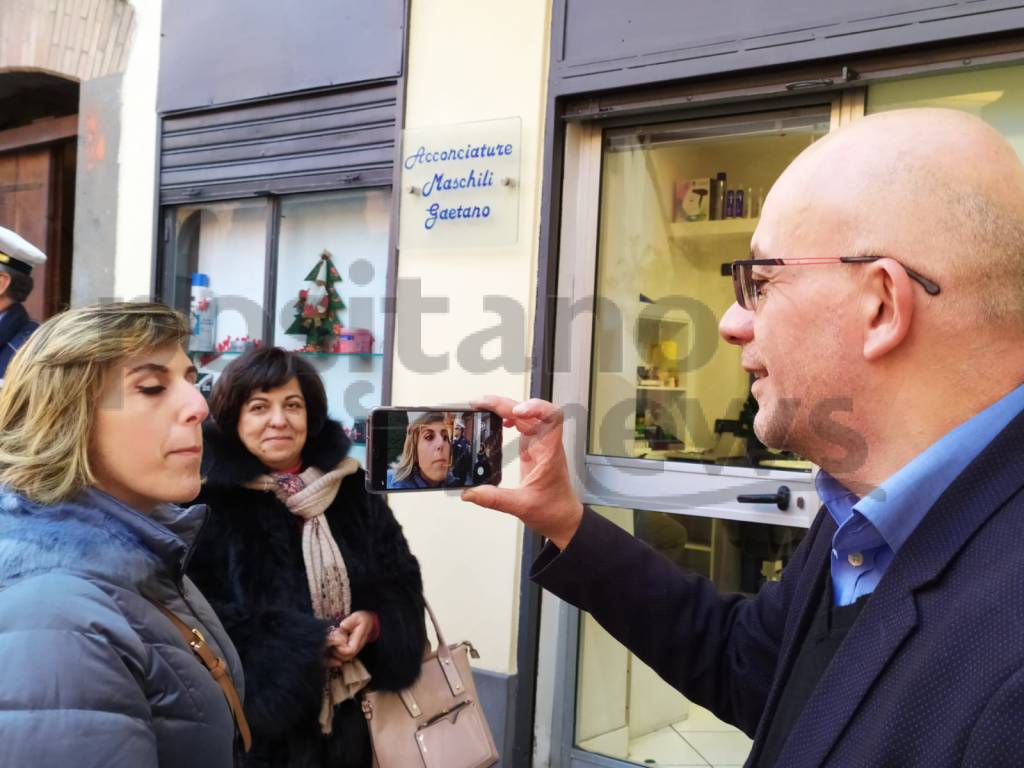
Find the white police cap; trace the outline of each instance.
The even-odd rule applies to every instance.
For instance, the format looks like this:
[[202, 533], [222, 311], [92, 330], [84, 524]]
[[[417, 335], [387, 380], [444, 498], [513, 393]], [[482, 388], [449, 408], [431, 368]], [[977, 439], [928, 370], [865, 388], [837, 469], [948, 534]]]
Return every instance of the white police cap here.
[[0, 263], [27, 274], [31, 273], [33, 267], [45, 263], [46, 257], [42, 251], [14, 232], [0, 226]]

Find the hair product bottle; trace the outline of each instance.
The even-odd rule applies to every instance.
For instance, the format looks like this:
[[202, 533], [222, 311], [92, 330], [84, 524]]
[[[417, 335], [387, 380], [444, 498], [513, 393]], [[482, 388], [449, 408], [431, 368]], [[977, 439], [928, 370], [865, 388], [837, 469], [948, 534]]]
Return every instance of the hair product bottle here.
[[717, 213], [714, 219], [722, 219], [726, 218], [726, 196], [727, 176], [725, 171], [717, 172], [713, 196], [715, 202], [713, 208]]
[[216, 342], [216, 333], [215, 329], [216, 319], [215, 300], [209, 286], [209, 275], [202, 273], [192, 273], [192, 279], [189, 316], [191, 332], [189, 340], [189, 352], [207, 352], [214, 351]]

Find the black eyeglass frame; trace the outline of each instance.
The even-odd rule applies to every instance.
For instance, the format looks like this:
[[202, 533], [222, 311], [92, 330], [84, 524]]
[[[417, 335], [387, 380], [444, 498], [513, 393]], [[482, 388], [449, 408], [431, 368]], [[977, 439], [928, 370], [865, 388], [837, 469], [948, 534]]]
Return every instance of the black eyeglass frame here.
[[[754, 288], [754, 281], [750, 278], [751, 268], [755, 266], [799, 266], [836, 264], [840, 263], [851, 264], [871, 263], [889, 257], [874, 255], [862, 256], [822, 257], [790, 259], [756, 259], [738, 260], [731, 263], [731, 273], [737, 305], [752, 312], [757, 307], [757, 297]], [[930, 296], [938, 295], [941, 290], [939, 285], [925, 276], [901, 263], [896, 259], [891, 259], [903, 268], [909, 277], [921, 285]]]

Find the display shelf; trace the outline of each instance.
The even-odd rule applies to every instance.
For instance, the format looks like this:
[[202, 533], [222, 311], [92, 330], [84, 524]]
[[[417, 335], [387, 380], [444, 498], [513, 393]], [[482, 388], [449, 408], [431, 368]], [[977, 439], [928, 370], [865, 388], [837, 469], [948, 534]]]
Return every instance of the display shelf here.
[[635, 389], [650, 391], [661, 391], [684, 392], [687, 390], [683, 387], [644, 385], [638, 385]]
[[670, 230], [672, 239], [678, 241], [688, 241], [696, 239], [750, 236], [756, 228], [759, 221], [757, 218], [734, 218], [720, 220], [697, 222], [672, 222]]

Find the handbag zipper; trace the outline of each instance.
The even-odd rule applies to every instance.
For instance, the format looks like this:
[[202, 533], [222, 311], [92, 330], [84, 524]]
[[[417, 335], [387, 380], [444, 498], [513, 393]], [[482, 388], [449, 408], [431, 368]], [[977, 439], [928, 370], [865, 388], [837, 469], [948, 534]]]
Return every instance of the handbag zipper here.
[[426, 722], [417, 727], [417, 731], [421, 731], [431, 726], [441, 720], [445, 719], [449, 716], [458, 712], [473, 703], [471, 699], [466, 699], [450, 709], [444, 710]]

